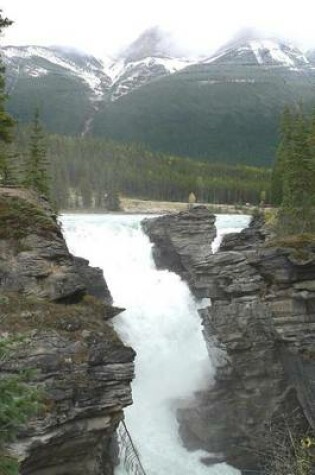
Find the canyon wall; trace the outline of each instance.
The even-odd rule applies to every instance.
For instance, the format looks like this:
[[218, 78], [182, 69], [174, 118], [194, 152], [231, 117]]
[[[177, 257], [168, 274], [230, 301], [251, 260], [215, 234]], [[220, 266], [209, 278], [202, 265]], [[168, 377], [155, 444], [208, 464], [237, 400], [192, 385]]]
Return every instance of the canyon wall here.
[[143, 226], [154, 245], [153, 253], [158, 266], [167, 267], [177, 272], [186, 280], [196, 297], [210, 297], [211, 305], [200, 311], [205, 335], [211, 358], [216, 356], [217, 364], [215, 382], [208, 390], [201, 393], [185, 408], [178, 410], [181, 437], [189, 449], [203, 448], [213, 454], [205, 462], [224, 460], [241, 469], [258, 469], [268, 445], [266, 434], [272, 421], [282, 418], [292, 427], [298, 425], [299, 434], [308, 434], [315, 426], [315, 246], [310, 242], [293, 241], [282, 243], [272, 238], [264, 225], [262, 218], [258, 216], [253, 219], [249, 227], [239, 234], [232, 234], [224, 237], [218, 253], [212, 255], [210, 244], [215, 234], [214, 219], [205, 208], [199, 207], [180, 214], [145, 221]]

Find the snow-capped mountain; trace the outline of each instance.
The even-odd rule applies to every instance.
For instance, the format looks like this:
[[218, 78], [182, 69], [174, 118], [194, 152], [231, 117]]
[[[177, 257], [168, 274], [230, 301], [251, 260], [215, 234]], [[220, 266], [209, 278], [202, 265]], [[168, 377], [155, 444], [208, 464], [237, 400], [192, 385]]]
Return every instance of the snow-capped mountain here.
[[91, 127], [91, 134], [108, 137], [121, 141], [133, 141], [137, 143], [144, 143], [153, 149], [179, 156], [200, 157], [214, 161], [271, 164], [274, 157], [278, 139], [280, 115], [286, 105], [294, 107], [303, 103], [310, 107], [315, 106], [315, 67], [301, 50], [280, 39], [243, 35], [223, 47], [213, 55], [204, 58], [168, 77], [150, 82], [136, 93], [125, 96], [123, 100], [113, 101], [100, 109]]
[[66, 48], [33, 46], [9, 46], [2, 48], [2, 53], [9, 77], [8, 86], [10, 93], [14, 88], [15, 84], [21, 75], [33, 78], [39, 78], [47, 76], [61, 70], [66, 73], [83, 81], [96, 96], [102, 96], [111, 84], [111, 80], [106, 74], [104, 70], [104, 63], [92, 56]]
[[178, 155], [206, 157], [211, 153], [218, 160], [240, 160], [245, 163], [248, 157], [256, 157], [263, 162], [267, 156], [270, 162], [275, 149], [280, 113], [285, 105], [304, 103], [310, 106], [315, 105], [314, 91], [315, 83], [315, 52], [304, 53], [294, 46], [282, 40], [254, 35], [241, 35], [207, 58], [184, 59], [173, 45], [169, 37], [158, 29], [154, 28], [145, 32], [116, 58], [99, 58], [66, 48], [30, 46], [7, 46], [2, 49], [2, 56], [6, 65], [7, 84], [9, 96], [8, 110], [18, 121], [26, 123], [30, 121], [35, 107], [39, 107], [42, 120], [49, 131], [70, 135], [90, 134], [117, 140], [145, 143], [154, 149]]
[[290, 68], [301, 68], [309, 66], [309, 60], [305, 54], [293, 45], [276, 38], [261, 38], [252, 36], [250, 37], [242, 37], [223, 46], [213, 55], [203, 60], [203, 63], [208, 64], [212, 63], [221, 64], [237, 64], [250, 65], [273, 66], [280, 66]]
[[21, 77], [38, 78], [46, 78], [50, 75], [62, 74], [67, 75], [68, 79], [77, 79], [88, 88], [88, 93], [92, 102], [104, 101], [111, 102], [156, 79], [178, 72], [194, 64], [233, 65], [240, 65], [279, 66], [294, 70], [308, 67], [315, 62], [315, 55], [312, 51], [309, 57], [293, 45], [277, 39], [260, 38], [253, 36], [241, 37], [220, 48], [216, 53], [206, 58], [188, 59], [179, 55], [169, 36], [158, 28], [151, 28], [142, 34], [115, 59], [107, 57], [100, 59], [69, 48], [30, 46], [7, 46], [1, 49], [7, 69], [9, 95], [13, 92], [15, 86]]
[[116, 62], [114, 62], [106, 72], [111, 76], [113, 82], [111, 89], [111, 100], [114, 100], [143, 85], [154, 79], [174, 73], [196, 62], [179, 56], [174, 48], [168, 35], [158, 28], [154, 27], [145, 31], [142, 35], [120, 54]]
[[150, 57], [150, 56], [139, 60], [130, 62], [122, 59], [113, 64], [107, 72], [112, 75], [113, 80], [110, 94], [110, 98], [112, 101], [146, 84], [152, 80], [174, 73], [190, 65], [190, 61], [184, 59], [168, 57]]
[[158, 29], [154, 28], [145, 32], [133, 43], [115, 59], [107, 58], [100, 59], [68, 48], [32, 46], [7, 46], [2, 49], [3, 58], [7, 69], [9, 94], [13, 91], [15, 85], [21, 75], [33, 78], [40, 78], [52, 74], [56, 74], [56, 70], [79, 80], [89, 87], [92, 101], [106, 100], [113, 101], [154, 79], [171, 74], [184, 68], [193, 63], [185, 58], [173, 57], [162, 33]]

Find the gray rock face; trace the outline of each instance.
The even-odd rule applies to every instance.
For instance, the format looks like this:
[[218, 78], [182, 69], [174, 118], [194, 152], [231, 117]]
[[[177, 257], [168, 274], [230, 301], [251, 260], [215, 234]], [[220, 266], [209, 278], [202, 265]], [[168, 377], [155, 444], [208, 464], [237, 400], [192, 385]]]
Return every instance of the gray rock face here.
[[153, 254], [157, 267], [171, 270], [178, 273], [181, 277], [185, 279], [196, 294], [203, 295], [207, 290], [204, 284], [203, 263], [209, 259], [212, 254], [211, 244], [216, 235], [216, 229], [214, 225], [215, 220], [215, 216], [210, 213], [206, 207], [202, 206], [197, 206], [173, 215], [167, 215], [152, 219], [146, 219], [141, 222], [144, 230], [154, 244]]
[[135, 354], [131, 348], [125, 347], [107, 321], [121, 311], [111, 306], [111, 297], [101, 270], [90, 267], [86, 260], [74, 257], [70, 254], [54, 217], [46, 204], [31, 193], [16, 189], [0, 190], [0, 309], [1, 315], [0, 336], [7, 337], [17, 333], [25, 338], [16, 351], [8, 359], [0, 361], [0, 376], [10, 375], [27, 368], [36, 369], [29, 383], [41, 386], [43, 393], [43, 409], [20, 430], [16, 441], [9, 446], [10, 453], [21, 461], [21, 475], [85, 475], [92, 474], [113, 475], [113, 465], [110, 453], [116, 429], [123, 416], [123, 408], [132, 403], [130, 383], [134, 375], [133, 361]]
[[21, 460], [21, 475], [94, 474], [113, 474], [113, 468], [110, 456], [110, 445], [116, 428], [123, 416], [122, 409], [132, 403], [131, 392], [129, 384], [133, 377], [133, 363], [134, 353], [132, 349], [124, 347], [112, 330], [93, 332], [85, 330], [77, 330], [75, 340], [72, 333], [48, 330], [33, 330], [26, 347], [22, 347], [16, 356], [7, 362], [1, 362], [0, 369], [1, 373], [13, 373], [19, 368], [28, 368], [35, 369], [39, 372], [32, 378], [32, 382], [41, 385], [45, 394], [43, 411], [21, 431], [16, 442], [10, 445], [10, 451]]
[[[259, 438], [265, 424], [279, 414], [299, 414], [303, 425], [315, 428], [315, 362], [314, 358], [315, 342], [315, 246], [309, 245], [300, 250], [267, 245], [268, 234], [257, 217], [243, 232], [225, 237], [217, 254], [199, 252], [197, 242], [195, 247], [184, 246], [186, 252], [192, 251], [196, 256], [185, 256], [186, 261], [196, 263], [190, 269], [189, 282], [195, 282], [191, 287], [197, 296], [211, 297], [212, 305], [201, 311], [205, 337], [212, 356], [215, 345], [219, 352], [215, 382], [211, 390], [199, 394], [196, 401], [178, 411], [178, 420], [180, 424], [180, 432], [186, 446], [191, 449], [202, 448], [216, 454], [216, 459], [222, 458], [240, 469], [258, 469], [259, 452], [263, 453], [264, 440]], [[181, 248], [168, 247], [170, 254], [176, 252], [176, 259], [181, 261]], [[178, 237], [182, 236], [180, 228], [180, 215], [176, 216]], [[153, 227], [155, 236], [160, 234], [154, 227], [159, 224], [156, 220]], [[164, 227], [160, 226], [160, 233], [164, 232]], [[184, 220], [183, 229], [187, 226]], [[160, 241], [154, 240], [157, 246]]]
[[[90, 267], [87, 260], [75, 257], [70, 254], [55, 217], [49, 208], [46, 201], [22, 190], [12, 189], [1, 189], [0, 203], [10, 209], [11, 216], [4, 216], [2, 222], [4, 239], [0, 239], [0, 292], [13, 291], [58, 302], [72, 302], [79, 301], [86, 292], [111, 304], [112, 299], [101, 269]], [[22, 212], [25, 220], [20, 224]]]
[[99, 299], [103, 300], [109, 304], [112, 304], [113, 300], [103, 275], [103, 271], [99, 268], [89, 266], [89, 262], [85, 259], [78, 257], [74, 257], [73, 256], [76, 270], [76, 274], [80, 277], [85, 287], [88, 294], [93, 296]]

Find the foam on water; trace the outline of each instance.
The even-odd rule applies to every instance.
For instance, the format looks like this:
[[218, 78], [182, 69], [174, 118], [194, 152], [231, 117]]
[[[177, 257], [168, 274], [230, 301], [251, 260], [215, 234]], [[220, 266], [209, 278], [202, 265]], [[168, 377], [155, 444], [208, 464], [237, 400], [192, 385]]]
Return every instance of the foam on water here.
[[[201, 331], [201, 322], [197, 312], [198, 304], [193, 298], [186, 284], [176, 274], [166, 271], [160, 271], [155, 268], [151, 253], [151, 244], [141, 229], [140, 223], [144, 216], [88, 215], [67, 215], [61, 217], [67, 242], [71, 252], [89, 259], [91, 264], [102, 268], [116, 305], [128, 309], [115, 319], [115, 327], [125, 342], [136, 350], [136, 378], [132, 385], [134, 404], [125, 410], [126, 423], [140, 454], [143, 465], [149, 475], [191, 475], [195, 474], [226, 475], [234, 475], [240, 472], [224, 464], [207, 467], [200, 462], [200, 458], [205, 455], [202, 451], [189, 452], [184, 448], [178, 435], [176, 416], [176, 409], [181, 401], [187, 401], [196, 392], [212, 382], [215, 369], [210, 362]], [[244, 216], [220, 215], [217, 220], [220, 235], [243, 228], [248, 223], [248, 218]], [[126, 474], [123, 467], [117, 467], [116, 475]]]

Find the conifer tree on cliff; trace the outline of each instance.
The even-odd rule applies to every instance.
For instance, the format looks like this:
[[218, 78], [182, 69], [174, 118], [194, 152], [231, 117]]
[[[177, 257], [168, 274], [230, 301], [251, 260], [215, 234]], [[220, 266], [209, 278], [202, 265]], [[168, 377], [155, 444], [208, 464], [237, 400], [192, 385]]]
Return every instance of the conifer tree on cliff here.
[[24, 181], [24, 187], [30, 188], [39, 193], [46, 196], [48, 199], [49, 193], [49, 182], [48, 165], [46, 155], [45, 139], [42, 127], [40, 121], [38, 108], [35, 112], [31, 131], [29, 149], [25, 162]]
[[[5, 69], [3, 64], [0, 59], [0, 183], [5, 184], [11, 183], [13, 180], [10, 161], [10, 155], [8, 151], [8, 144], [10, 144], [12, 140], [12, 133], [14, 122], [10, 115], [6, 112], [5, 107], [6, 96], [5, 89], [5, 74], [4, 76]], [[0, 35], [2, 34], [4, 29], [11, 25], [12, 23], [9, 19], [3, 16], [1, 8], [0, 11]]]
[[311, 232], [315, 231], [314, 215], [315, 195], [315, 162], [314, 147], [312, 147], [314, 131], [312, 132], [314, 125], [300, 113], [292, 115], [290, 120], [283, 131], [287, 138], [281, 144], [282, 165], [282, 201], [279, 214], [279, 224], [283, 231], [287, 233], [298, 233]]
[[277, 154], [276, 161], [273, 168], [272, 172], [271, 185], [271, 191], [272, 203], [275, 205], [279, 205], [282, 203], [283, 195], [283, 180], [285, 171], [286, 163], [286, 159], [287, 153], [291, 145], [291, 141], [293, 122], [293, 115], [290, 109], [286, 107], [283, 112], [281, 117], [280, 126], [280, 142], [277, 150]]

